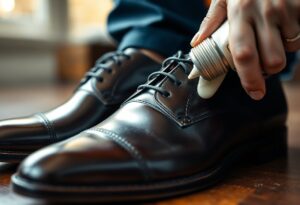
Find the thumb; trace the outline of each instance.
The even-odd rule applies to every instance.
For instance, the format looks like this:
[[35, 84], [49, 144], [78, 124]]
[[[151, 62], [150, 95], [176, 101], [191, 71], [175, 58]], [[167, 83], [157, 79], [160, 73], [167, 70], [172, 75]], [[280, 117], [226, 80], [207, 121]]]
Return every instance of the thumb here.
[[195, 34], [190, 44], [193, 47], [197, 46], [201, 42], [208, 37], [223, 23], [226, 18], [227, 14], [227, 4], [226, 0], [213, 0], [209, 8], [208, 12], [206, 16], [201, 23], [199, 31]]

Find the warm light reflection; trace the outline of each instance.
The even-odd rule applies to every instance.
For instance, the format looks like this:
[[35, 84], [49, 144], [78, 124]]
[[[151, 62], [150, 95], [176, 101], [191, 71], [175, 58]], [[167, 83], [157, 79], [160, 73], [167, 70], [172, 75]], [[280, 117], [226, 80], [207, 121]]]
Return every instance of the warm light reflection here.
[[0, 11], [5, 13], [9, 13], [13, 11], [15, 8], [15, 0], [0, 0]]
[[84, 35], [88, 33], [94, 32], [96, 30], [104, 30], [105, 28], [107, 17], [113, 6], [113, 1], [111, 0], [68, 0], [69, 12], [68, 14], [69, 16], [70, 33], [74, 36], [79, 36]]
[[38, 3], [43, 0], [0, 0], [0, 21], [2, 17], [5, 20], [24, 20], [24, 18], [32, 18], [35, 14], [38, 8]]

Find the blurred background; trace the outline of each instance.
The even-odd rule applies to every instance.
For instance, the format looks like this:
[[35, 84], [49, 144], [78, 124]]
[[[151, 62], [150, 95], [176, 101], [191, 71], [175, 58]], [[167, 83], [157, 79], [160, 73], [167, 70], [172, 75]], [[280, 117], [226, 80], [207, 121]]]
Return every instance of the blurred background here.
[[[0, 86], [15, 86], [51, 84], [61, 82], [78, 82], [83, 75], [93, 64], [96, 58], [108, 51], [114, 49], [113, 44], [106, 31], [106, 22], [108, 14], [113, 6], [112, 0], [0, 0]], [[291, 75], [286, 77], [291, 80]]]
[[107, 16], [113, 6], [112, 0], [0, 0], [0, 86], [10, 86], [36, 84], [45, 84], [61, 82], [77, 82], [92, 65], [94, 60], [103, 53], [114, 48], [111, 40], [106, 33], [106, 22]]
[[[107, 15], [113, 7], [113, 2], [109, 0], [0, 0], [0, 120], [10, 118], [30, 115], [37, 112], [43, 112], [56, 107], [68, 99], [71, 95], [78, 82], [83, 76], [85, 72], [91, 68], [95, 60], [107, 51], [114, 50], [115, 46], [106, 31], [106, 25]], [[295, 204], [299, 204], [300, 187], [299, 183], [300, 117], [300, 69], [295, 69], [294, 75], [284, 75], [284, 87], [288, 101], [289, 109], [288, 125], [289, 129], [289, 150], [288, 167], [280, 161], [254, 170], [248, 169], [232, 182], [228, 182], [204, 193], [185, 199], [163, 204], [185, 204], [189, 201], [196, 204], [200, 199], [205, 204], [216, 204], [216, 199], [225, 198], [220, 204], [236, 200], [240, 202], [240, 197], [244, 197], [245, 193], [254, 193], [246, 198], [251, 201], [246, 204], [256, 204], [260, 202], [264, 204], [293, 204], [289, 202], [299, 200]], [[12, 198], [8, 191], [9, 178], [11, 173], [1, 170], [0, 176], [2, 180], [0, 184], [0, 204], [26, 204], [19, 199]], [[296, 62], [293, 67], [300, 67]], [[271, 180], [270, 176], [277, 180]], [[270, 198], [274, 199], [267, 203]], [[284, 172], [285, 168], [289, 171]], [[297, 175], [290, 174], [297, 173]]]
[[[96, 59], [108, 51], [114, 50], [115, 47], [106, 30], [106, 23], [107, 17], [113, 6], [113, 0], [0, 0], [0, 119], [28, 115], [37, 112], [45, 111], [55, 107], [69, 98], [77, 84], [83, 76], [93, 65]], [[289, 83], [300, 82], [300, 69], [297, 69], [295, 75], [289, 75], [284, 77]], [[300, 85], [290, 86], [296, 91]], [[289, 92], [288, 88], [285, 89]]]

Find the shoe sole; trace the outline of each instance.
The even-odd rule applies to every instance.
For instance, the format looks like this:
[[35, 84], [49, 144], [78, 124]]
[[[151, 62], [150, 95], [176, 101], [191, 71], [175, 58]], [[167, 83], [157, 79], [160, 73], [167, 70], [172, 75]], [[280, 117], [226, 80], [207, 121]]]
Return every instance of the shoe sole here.
[[38, 183], [23, 178], [17, 174], [12, 176], [12, 188], [14, 192], [23, 196], [47, 200], [49, 202], [69, 203], [98, 202], [140, 202], [158, 200], [186, 194], [205, 189], [215, 184], [219, 181], [224, 178], [224, 174], [235, 164], [243, 159], [251, 160], [255, 163], [262, 163], [270, 161], [275, 158], [286, 155], [287, 130], [284, 126], [278, 133], [278, 129], [275, 136], [270, 137], [241, 146], [224, 157], [223, 161], [212, 169], [190, 176], [167, 181], [144, 184], [113, 185], [111, 186], [67, 186], [53, 185]]
[[29, 155], [32, 153], [30, 152], [19, 152], [5, 151], [1, 151], [0, 149], [0, 162], [11, 163], [18, 163], [20, 162]]

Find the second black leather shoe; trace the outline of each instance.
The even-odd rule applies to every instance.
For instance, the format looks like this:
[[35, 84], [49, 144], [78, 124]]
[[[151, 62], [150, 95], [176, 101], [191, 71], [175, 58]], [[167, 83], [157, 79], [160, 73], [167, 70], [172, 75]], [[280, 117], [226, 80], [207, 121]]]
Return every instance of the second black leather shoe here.
[[125, 99], [133, 93], [138, 85], [145, 81], [145, 78], [152, 72], [159, 69], [159, 64], [147, 57], [137, 50], [131, 48], [124, 51], [108, 53], [99, 59], [91, 70], [85, 76], [71, 98], [67, 102], [56, 108], [46, 113], [40, 113], [27, 117], [0, 121], [0, 161], [18, 162], [34, 151], [49, 144], [66, 139], [100, 122], [116, 110]]
[[179, 53], [177, 57], [172, 57], [165, 61], [163, 70], [153, 73], [147, 82], [110, 117], [98, 125], [81, 133], [74, 137], [43, 149], [28, 157], [21, 165], [16, 175], [12, 177], [13, 188], [17, 193], [27, 196], [56, 201], [83, 202], [103, 202], [149, 200], [158, 199], [187, 193], [207, 187], [218, 181], [233, 164], [243, 159], [262, 160], [267, 160], [285, 153], [286, 145], [286, 121], [287, 111], [285, 99], [280, 83], [276, 78], [271, 77], [266, 81], [267, 93], [263, 101], [254, 101], [245, 93], [241, 85], [237, 74], [232, 71], [228, 74], [216, 94], [210, 99], [201, 99], [197, 94], [197, 79], [189, 81], [187, 77], [192, 67], [191, 62], [185, 58]]

